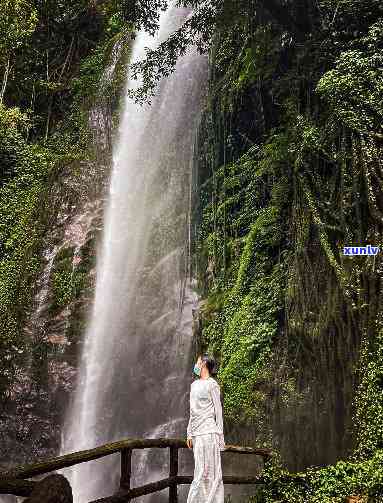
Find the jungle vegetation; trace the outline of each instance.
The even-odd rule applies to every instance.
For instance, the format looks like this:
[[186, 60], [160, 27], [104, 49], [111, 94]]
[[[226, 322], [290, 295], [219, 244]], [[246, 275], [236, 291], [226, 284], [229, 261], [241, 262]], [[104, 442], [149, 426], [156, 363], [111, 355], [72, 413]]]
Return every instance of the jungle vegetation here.
[[[269, 483], [260, 489], [253, 502], [342, 502], [351, 494], [363, 495], [369, 502], [383, 501], [383, 362], [382, 257], [344, 257], [343, 246], [371, 244], [382, 247], [383, 197], [382, 153], [383, 135], [383, 3], [379, 0], [197, 0], [177, 4], [194, 9], [186, 24], [131, 69], [131, 75], [143, 77], [143, 85], [130, 96], [140, 102], [151, 99], [159, 79], [173, 70], [177, 60], [193, 45], [210, 57], [209, 95], [200, 126], [197, 166], [199, 192], [195, 200], [194, 270], [203, 302], [201, 313], [201, 344], [220, 358], [218, 378], [224, 392], [225, 424], [230, 435], [248, 428], [255, 443], [276, 448], [276, 460], [266, 471]], [[167, 8], [167, 0], [86, 0], [52, 1], [0, 0], [0, 69], [2, 81], [0, 97], [1, 172], [0, 177], [0, 351], [3, 363], [0, 392], [5, 392], [15, 363], [24, 350], [19, 331], [31, 300], [30, 286], [39, 269], [44, 195], [65, 162], [86, 154], [87, 134], [82, 114], [96, 91], [109, 49], [121, 34], [144, 29], [153, 34], [158, 26], [159, 10]], [[296, 476], [285, 469], [277, 452], [306, 468]], [[321, 466], [309, 467], [312, 454]], [[119, 93], [111, 94], [117, 105]]]

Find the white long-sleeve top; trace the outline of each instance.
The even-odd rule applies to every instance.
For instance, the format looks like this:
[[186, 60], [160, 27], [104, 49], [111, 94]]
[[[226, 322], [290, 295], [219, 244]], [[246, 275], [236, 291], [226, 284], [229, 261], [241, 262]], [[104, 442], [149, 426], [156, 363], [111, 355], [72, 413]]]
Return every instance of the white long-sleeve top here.
[[220, 450], [225, 450], [225, 444], [223, 426], [223, 419], [221, 402], [220, 397], [220, 386], [214, 378], [209, 377], [204, 379], [200, 378], [192, 382], [190, 392], [190, 416], [187, 428], [187, 438], [198, 435], [209, 433], [219, 433], [219, 444]]

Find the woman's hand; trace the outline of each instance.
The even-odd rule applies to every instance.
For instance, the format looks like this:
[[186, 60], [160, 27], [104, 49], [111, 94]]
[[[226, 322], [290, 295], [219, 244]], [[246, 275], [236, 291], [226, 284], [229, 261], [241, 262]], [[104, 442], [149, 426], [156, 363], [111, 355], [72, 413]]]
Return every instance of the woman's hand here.
[[187, 438], [187, 444], [188, 448], [192, 448], [192, 440], [191, 438]]
[[220, 451], [224, 451], [226, 447], [225, 443], [224, 436], [223, 434], [219, 434], [219, 443], [218, 441], [219, 449]]

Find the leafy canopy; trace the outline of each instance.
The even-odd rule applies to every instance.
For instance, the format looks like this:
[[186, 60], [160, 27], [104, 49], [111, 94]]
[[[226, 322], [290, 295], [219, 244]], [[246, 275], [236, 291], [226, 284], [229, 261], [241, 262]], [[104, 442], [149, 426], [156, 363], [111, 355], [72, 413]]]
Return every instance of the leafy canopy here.
[[25, 41], [35, 30], [37, 22], [37, 11], [29, 1], [25, 0], [0, 0], [0, 55], [1, 59], [8, 58], [9, 54], [21, 46]]

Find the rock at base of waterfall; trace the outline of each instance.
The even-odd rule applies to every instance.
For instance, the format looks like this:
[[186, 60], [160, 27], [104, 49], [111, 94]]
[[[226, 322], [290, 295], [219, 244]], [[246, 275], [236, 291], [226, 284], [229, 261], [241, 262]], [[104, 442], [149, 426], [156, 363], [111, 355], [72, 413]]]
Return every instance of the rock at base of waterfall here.
[[67, 479], [62, 474], [52, 474], [37, 483], [30, 497], [24, 501], [26, 503], [73, 503], [72, 489]]

